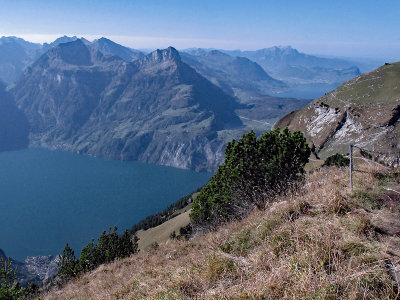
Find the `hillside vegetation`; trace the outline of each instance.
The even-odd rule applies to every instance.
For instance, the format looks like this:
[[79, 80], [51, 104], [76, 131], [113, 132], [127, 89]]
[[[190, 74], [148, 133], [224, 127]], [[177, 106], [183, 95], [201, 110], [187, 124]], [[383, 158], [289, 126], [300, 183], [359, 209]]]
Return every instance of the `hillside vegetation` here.
[[[241, 220], [227, 223], [215, 231], [204, 234], [199, 234], [189, 241], [172, 240], [151, 249], [102, 266], [59, 289], [55, 289], [44, 295], [45, 299], [219, 299], [246, 298], [275, 299], [395, 299], [399, 296], [400, 226], [399, 177], [356, 173], [354, 181], [355, 187], [352, 192], [348, 185], [348, 169], [331, 167], [317, 170], [307, 176], [305, 185], [290, 194], [267, 199], [269, 204], [263, 209], [257, 209]], [[357, 166], [367, 171], [375, 171], [376, 166]]]

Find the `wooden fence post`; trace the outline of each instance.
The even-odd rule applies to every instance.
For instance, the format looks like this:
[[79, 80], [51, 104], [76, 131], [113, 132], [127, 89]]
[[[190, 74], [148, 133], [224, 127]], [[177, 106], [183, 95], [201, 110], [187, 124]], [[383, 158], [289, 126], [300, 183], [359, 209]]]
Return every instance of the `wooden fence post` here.
[[349, 148], [350, 154], [350, 183], [351, 191], [353, 191], [353, 145], [350, 145], [350, 150]]

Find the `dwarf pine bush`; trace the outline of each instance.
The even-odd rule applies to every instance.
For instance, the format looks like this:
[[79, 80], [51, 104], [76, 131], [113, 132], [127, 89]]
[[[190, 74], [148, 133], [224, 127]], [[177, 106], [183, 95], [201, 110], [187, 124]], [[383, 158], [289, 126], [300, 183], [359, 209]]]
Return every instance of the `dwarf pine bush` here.
[[217, 224], [244, 215], [253, 205], [262, 206], [269, 195], [285, 191], [291, 184], [301, 178], [304, 173], [304, 167], [307, 162], [311, 152], [301, 132], [297, 131], [292, 133], [286, 128], [282, 132], [278, 129], [265, 133], [257, 139], [255, 133], [251, 131], [243, 135], [241, 139], [228, 143], [225, 152], [225, 161], [219, 167], [214, 175], [193, 202], [191, 216], [192, 221], [199, 224]]

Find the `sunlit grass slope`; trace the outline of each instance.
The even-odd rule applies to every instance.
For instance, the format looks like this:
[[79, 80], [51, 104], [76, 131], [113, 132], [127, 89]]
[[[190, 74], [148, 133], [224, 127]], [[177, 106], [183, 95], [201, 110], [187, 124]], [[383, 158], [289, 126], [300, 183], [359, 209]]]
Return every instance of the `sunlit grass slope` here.
[[356, 174], [354, 192], [350, 191], [348, 184], [348, 170], [332, 168], [319, 170], [308, 176], [305, 186], [292, 194], [276, 198], [263, 210], [256, 210], [243, 220], [224, 225], [214, 232], [196, 236], [190, 241], [170, 241], [126, 259], [105, 265], [57, 290], [52, 290], [44, 299], [259, 299], [395, 299], [398, 293], [400, 249], [400, 205], [398, 194], [385, 188], [399, 191], [399, 178], [375, 177], [369, 174]]

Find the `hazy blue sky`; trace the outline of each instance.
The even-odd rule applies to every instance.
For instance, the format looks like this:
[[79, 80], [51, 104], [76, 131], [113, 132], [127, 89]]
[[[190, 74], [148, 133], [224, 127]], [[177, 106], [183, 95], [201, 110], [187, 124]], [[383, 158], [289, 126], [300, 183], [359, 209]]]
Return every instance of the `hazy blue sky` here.
[[162, 48], [171, 45], [177, 48], [200, 47], [209, 47], [231, 49], [256, 49], [278, 45], [290, 45], [304, 52], [329, 55], [370, 57], [400, 59], [400, 0], [336, 0], [332, 1], [322, 0], [309, 1], [305, 0], [195, 0], [64, 0], [0, 0], [0, 35], [16, 35], [35, 42], [51, 41], [63, 34], [82, 36], [91, 39], [104, 36], [131, 47], [138, 48]]

